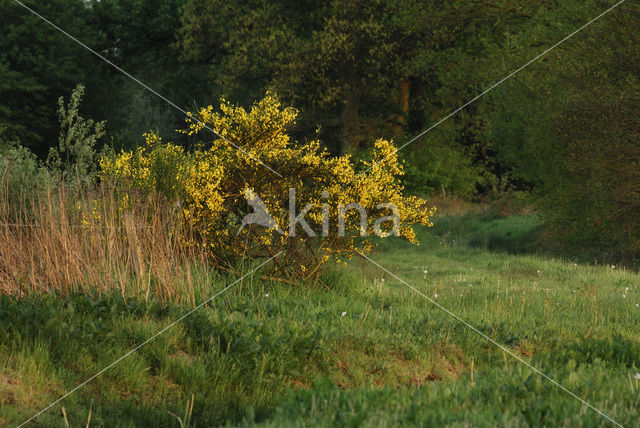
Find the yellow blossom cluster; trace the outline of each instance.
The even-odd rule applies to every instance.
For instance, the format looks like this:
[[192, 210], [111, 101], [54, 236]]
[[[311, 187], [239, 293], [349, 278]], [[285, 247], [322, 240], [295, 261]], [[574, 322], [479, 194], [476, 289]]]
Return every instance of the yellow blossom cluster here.
[[[399, 179], [403, 172], [392, 143], [384, 140], [375, 141], [372, 161], [355, 164], [349, 156], [331, 157], [318, 140], [298, 144], [291, 141], [287, 131], [295, 122], [297, 111], [292, 108], [284, 108], [274, 96], [268, 94], [248, 110], [222, 101], [218, 112], [211, 105], [189, 116], [184, 133], [201, 138], [197, 150], [187, 151], [174, 144], [162, 141], [156, 133], [145, 134], [146, 144], [136, 150], [104, 155], [100, 162], [102, 179], [116, 183], [127, 191], [153, 191], [164, 195], [178, 206], [186, 229], [197, 232], [185, 239], [185, 244], [203, 246], [210, 250], [213, 259], [222, 266], [232, 266], [236, 258], [269, 256], [281, 251], [286, 252], [273, 264], [277, 275], [291, 281], [317, 277], [321, 266], [331, 261], [343, 261], [356, 253], [369, 251], [372, 244], [360, 235], [374, 235], [376, 219], [395, 213], [399, 223], [390, 220], [378, 224], [378, 231], [393, 232], [413, 242], [417, 242], [411, 224], [429, 225], [434, 212], [421, 198], [404, 195]], [[259, 196], [280, 229], [251, 225], [241, 228], [243, 217], [251, 212], [246, 199], [247, 194]], [[289, 229], [291, 218], [291, 188], [295, 193], [295, 215], [311, 204], [305, 219], [316, 236], [311, 236], [299, 226], [294, 230]], [[358, 209], [347, 209], [356, 203], [368, 213], [364, 223]], [[341, 213], [344, 220], [343, 234], [339, 226]]]

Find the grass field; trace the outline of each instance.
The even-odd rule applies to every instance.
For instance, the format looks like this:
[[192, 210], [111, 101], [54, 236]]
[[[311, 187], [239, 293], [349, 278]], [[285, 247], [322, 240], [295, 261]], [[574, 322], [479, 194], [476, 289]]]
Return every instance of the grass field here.
[[[400, 426], [409, 425], [432, 426], [613, 426], [612, 422], [492, 344], [370, 262], [360, 259], [326, 273], [323, 281], [331, 287], [307, 288], [264, 282], [251, 275], [35, 419], [30, 426], [120, 426], [208, 426], [217, 425], [314, 426], [333, 425]], [[421, 246], [383, 241], [373, 259], [624, 426], [640, 426], [640, 340], [640, 277], [620, 267], [585, 264], [573, 259], [530, 254], [538, 224], [534, 215], [502, 217], [481, 214], [439, 219], [434, 229], [420, 231]], [[115, 294], [106, 294], [96, 299], [77, 294], [63, 299], [50, 295], [0, 300], [0, 425], [16, 426], [194, 307], [123, 298]], [[202, 287], [212, 295], [235, 279], [202, 275]]]

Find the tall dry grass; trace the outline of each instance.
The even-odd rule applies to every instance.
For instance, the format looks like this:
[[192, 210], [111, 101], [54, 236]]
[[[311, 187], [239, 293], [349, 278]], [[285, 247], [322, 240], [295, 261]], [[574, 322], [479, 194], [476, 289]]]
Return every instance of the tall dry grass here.
[[206, 254], [200, 249], [183, 245], [186, 235], [175, 209], [157, 197], [142, 194], [138, 200], [128, 199], [126, 204], [118, 197], [115, 190], [105, 185], [86, 191], [72, 192], [62, 186], [51, 185], [42, 192], [31, 195], [22, 195], [19, 199], [9, 197], [8, 189], [4, 185], [0, 187], [0, 293], [21, 296], [33, 293], [53, 292], [62, 295], [72, 292], [80, 292], [92, 295], [118, 290], [124, 297], [133, 296], [155, 297], [164, 301], [193, 302], [207, 290], [198, 289], [209, 282], [200, 277], [210, 275]]

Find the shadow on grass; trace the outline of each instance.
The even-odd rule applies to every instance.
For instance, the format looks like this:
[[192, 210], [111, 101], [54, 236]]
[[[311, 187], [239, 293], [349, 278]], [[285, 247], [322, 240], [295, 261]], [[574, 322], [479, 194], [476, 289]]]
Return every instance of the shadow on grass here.
[[[470, 213], [462, 215], [439, 215], [434, 217], [434, 227], [413, 227], [421, 246], [426, 247], [442, 247], [446, 248], [461, 247], [482, 248], [490, 251], [514, 254], [552, 254], [550, 249], [542, 243], [542, 223], [535, 214], [526, 214], [507, 216], [491, 213]], [[406, 248], [412, 245], [400, 239], [383, 239], [377, 238], [373, 240], [378, 244], [378, 251], [395, 250]]]
[[542, 224], [539, 218], [534, 214], [528, 214], [509, 216], [503, 216], [492, 213], [474, 213], [461, 216], [443, 216], [436, 218], [434, 227], [427, 231], [447, 244], [459, 244], [482, 248], [493, 251], [500, 251], [514, 254], [533, 253], [539, 253], [547, 251], [541, 241]]

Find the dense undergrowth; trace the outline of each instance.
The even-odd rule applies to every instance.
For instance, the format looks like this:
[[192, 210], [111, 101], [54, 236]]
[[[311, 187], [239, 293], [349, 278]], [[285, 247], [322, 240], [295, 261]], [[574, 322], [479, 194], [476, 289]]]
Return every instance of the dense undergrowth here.
[[[316, 282], [325, 266], [370, 251], [368, 237], [393, 235], [417, 243], [412, 225], [430, 225], [435, 210], [419, 197], [406, 194], [399, 178], [405, 173], [392, 142], [378, 139], [369, 161], [356, 161], [350, 156], [331, 157], [319, 140], [295, 142], [288, 135], [298, 113], [292, 108], [284, 107], [270, 94], [247, 110], [222, 101], [219, 114], [210, 106], [197, 112], [199, 119], [189, 116], [186, 133], [200, 139], [192, 150], [162, 140], [156, 133], [146, 133], [146, 144], [131, 151], [104, 150], [100, 156], [93, 147], [103, 127], [77, 115], [83, 89], [80, 85], [73, 93], [67, 110], [59, 99], [62, 130], [58, 147], [53, 147], [47, 165], [40, 165], [28, 150], [11, 149], [6, 155], [0, 151], [0, 293], [18, 295], [47, 291], [97, 294], [119, 288], [123, 296], [140, 295], [175, 301], [195, 300], [197, 292], [189, 271], [185, 276], [174, 267], [186, 265], [207, 271], [241, 274], [244, 263], [263, 258], [270, 258], [264, 277], [293, 285]], [[251, 218], [262, 214], [267, 224]], [[218, 129], [212, 139], [210, 129]]]

